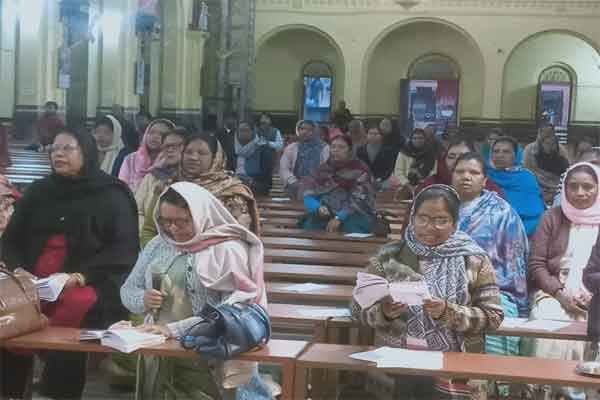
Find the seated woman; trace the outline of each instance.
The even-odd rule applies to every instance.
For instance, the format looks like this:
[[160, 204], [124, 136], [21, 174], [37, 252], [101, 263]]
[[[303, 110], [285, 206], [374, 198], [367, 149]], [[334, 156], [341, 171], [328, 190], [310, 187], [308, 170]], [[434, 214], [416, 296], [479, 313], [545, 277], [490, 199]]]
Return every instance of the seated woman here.
[[[157, 185], [154, 199], [147, 210], [146, 215], [152, 215], [158, 196], [164, 188], [174, 182], [184, 181], [194, 183], [205, 188], [221, 201], [238, 222], [256, 234], [260, 234], [260, 224], [257, 203], [250, 189], [239, 180], [225, 170], [226, 162], [225, 155], [215, 135], [211, 134], [197, 134], [188, 136], [184, 143], [181, 168], [178, 174], [172, 178], [166, 180]], [[157, 233], [155, 222], [152, 218], [146, 218], [141, 233], [142, 246], [146, 245]]]
[[174, 123], [166, 119], [158, 119], [151, 122], [147, 127], [142, 138], [142, 140], [138, 150], [126, 156], [119, 172], [119, 178], [126, 183], [134, 193], [146, 174], [154, 167], [163, 162], [162, 157], [160, 157], [162, 139], [165, 134], [175, 128]]
[[325, 230], [329, 232], [362, 233], [371, 233], [373, 229], [373, 217], [375, 210], [375, 194], [372, 175], [366, 165], [352, 157], [352, 141], [347, 135], [340, 135], [333, 139], [330, 145], [330, 160], [318, 169], [312, 177], [306, 179], [303, 184], [304, 202], [307, 212], [298, 223], [303, 229]]
[[541, 189], [534, 174], [521, 166], [521, 160], [522, 152], [516, 140], [510, 137], [501, 137], [496, 140], [492, 146], [491, 151], [491, 165], [487, 172], [488, 178], [491, 178], [503, 190], [506, 201], [513, 207], [520, 217], [525, 227], [526, 231], [528, 237], [532, 236], [536, 229], [540, 219], [545, 210], [545, 205]]
[[[452, 173], [459, 157], [467, 153], [473, 152], [475, 151], [472, 143], [465, 139], [459, 137], [449, 141], [447, 151], [437, 160], [437, 172], [434, 174], [426, 178], [416, 190], [416, 194], [427, 187], [436, 184], [452, 185]], [[503, 193], [499, 186], [494, 183], [491, 179], [486, 179], [485, 184], [485, 189], [496, 193], [503, 198]]]
[[367, 133], [367, 143], [357, 149], [357, 158], [365, 163], [370, 169], [375, 179], [376, 186], [377, 190], [383, 190], [387, 189], [389, 184], [387, 181], [393, 172], [396, 158], [398, 153], [395, 147], [390, 144], [385, 143], [385, 138], [377, 124], [368, 128]]
[[[263, 274], [263, 247], [259, 238], [238, 223], [217, 198], [200, 186], [186, 181], [172, 184], [160, 197], [155, 212], [155, 218], [159, 234], [145, 247], [134, 268], [121, 289], [121, 301], [134, 314], [146, 314], [146, 324], [139, 328], [144, 331], [162, 334], [169, 338], [179, 338], [202, 318], [197, 316], [206, 304], [217, 305], [222, 303], [255, 302], [266, 308], [267, 299]], [[197, 399], [222, 399], [223, 383], [216, 378], [223, 375], [222, 364], [218, 365], [205, 359], [153, 358], [144, 360], [144, 371], [141, 389], [144, 398], [154, 399], [168, 396]], [[162, 276], [162, 287], [160, 291], [153, 289], [152, 280], [153, 273]], [[239, 363], [231, 360], [225, 364], [225, 373]], [[251, 373], [249, 379], [255, 371], [256, 364], [244, 365]]]
[[[127, 312], [119, 300], [119, 288], [134, 264], [138, 254], [139, 244], [135, 200], [126, 185], [99, 169], [95, 142], [89, 134], [64, 129], [56, 137], [49, 149], [52, 168], [52, 175], [32, 183], [18, 203], [4, 235], [2, 258], [10, 267], [22, 267], [34, 275], [41, 278], [60, 272], [69, 274], [69, 279], [57, 301], [42, 304], [50, 325], [68, 327], [105, 329], [108, 325], [127, 316]], [[87, 355], [83, 352], [46, 352], [40, 392], [43, 396], [55, 398], [80, 398], [85, 384]], [[33, 358], [7, 354], [8, 366], [0, 366], [0, 370], [10, 376], [3, 381], [2, 389], [11, 392], [8, 397], [21, 398], [33, 364]]]
[[141, 231], [144, 225], [146, 217], [152, 213], [152, 202], [156, 200], [155, 194], [157, 186], [166, 181], [176, 176], [179, 170], [181, 164], [182, 152], [186, 135], [185, 129], [181, 128], [177, 128], [167, 132], [162, 138], [161, 150], [163, 159], [160, 165], [151, 168], [148, 174], [143, 178], [135, 192], [135, 196], [138, 207], [139, 226]]
[[[459, 230], [466, 233], [480, 246], [486, 251], [492, 263], [500, 290], [504, 314], [509, 317], [528, 317], [529, 311], [527, 284], [527, 267], [528, 241], [525, 229], [519, 217], [509, 204], [495, 193], [485, 189], [486, 180], [484, 159], [477, 153], [466, 153], [458, 158], [452, 177], [452, 185], [459, 195], [461, 202], [458, 225]], [[519, 338], [486, 336], [486, 353], [519, 355]]]
[[298, 190], [300, 184], [300, 180], [313, 174], [319, 166], [327, 162], [329, 155], [329, 146], [321, 138], [321, 136], [315, 126], [314, 122], [307, 120], [300, 120], [296, 126], [296, 135], [299, 140], [286, 146], [281, 157], [279, 167], [279, 172], [281, 179], [284, 184], [284, 189], [293, 200], [302, 197]]
[[561, 176], [569, 167], [569, 162], [566, 150], [561, 147], [552, 126], [540, 129], [536, 142], [527, 146], [524, 152], [523, 166], [534, 173], [542, 189], [544, 197], [545, 203], [551, 205], [554, 199]]
[[[590, 163], [577, 163], [569, 169], [563, 187], [561, 205], [548, 210], [544, 215], [532, 241], [529, 263], [529, 276], [533, 293], [532, 298], [531, 319], [586, 320], [586, 313], [591, 297], [590, 292], [583, 286], [582, 277], [584, 267], [593, 261], [592, 250], [599, 243], [600, 213], [600, 199], [599, 192], [600, 168]], [[535, 357], [575, 360], [583, 360], [585, 342], [536, 339], [532, 350]], [[568, 388], [554, 389], [573, 399], [579, 391]]]
[[[495, 279], [494, 269], [486, 252], [466, 234], [457, 230], [460, 202], [457, 192], [445, 185], [433, 185], [419, 193], [414, 200], [409, 223], [403, 240], [383, 246], [370, 262], [367, 272], [384, 277], [389, 282], [424, 280], [432, 297], [423, 301], [423, 306], [410, 306], [394, 302], [391, 297], [387, 297], [371, 306], [362, 309], [354, 299], [351, 307], [353, 315], [363, 323], [375, 329], [377, 344], [399, 347], [406, 347], [419, 342], [431, 350], [461, 352], [483, 352], [482, 330], [492, 330], [497, 328], [503, 320], [500, 292]], [[402, 391], [402, 398], [433, 398], [435, 387], [433, 378], [419, 378], [419, 384], [415, 384], [416, 379], [405, 377], [406, 383], [398, 386]]]
[[258, 136], [253, 132], [249, 123], [244, 121], [239, 124], [235, 140], [236, 170], [236, 174], [242, 182], [248, 186], [256, 196], [267, 196], [272, 186], [272, 178], [275, 159], [274, 149], [270, 147], [269, 143]]
[[403, 194], [403, 197], [412, 198], [415, 188], [420, 184], [429, 176], [436, 173], [437, 164], [436, 161], [439, 155], [436, 151], [436, 147], [433, 144], [432, 139], [426, 140], [426, 134], [424, 130], [420, 129], [415, 129], [412, 134], [410, 140], [400, 152], [397, 157], [391, 182], [393, 186], [398, 188], [398, 192]]
[[118, 119], [111, 115], [107, 115], [99, 119], [96, 123], [93, 134], [96, 140], [100, 169], [106, 173], [116, 177], [118, 176], [120, 169], [125, 158], [132, 150], [126, 147], [123, 140], [122, 131], [122, 127]]

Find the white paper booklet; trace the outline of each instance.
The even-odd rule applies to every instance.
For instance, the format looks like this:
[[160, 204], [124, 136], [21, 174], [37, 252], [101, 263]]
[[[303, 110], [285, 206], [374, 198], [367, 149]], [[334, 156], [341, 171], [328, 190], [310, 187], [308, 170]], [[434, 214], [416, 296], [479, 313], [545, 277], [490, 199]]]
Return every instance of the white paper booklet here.
[[46, 278], [38, 279], [34, 282], [39, 295], [40, 299], [45, 301], [52, 302], [56, 301], [63, 289], [66, 283], [69, 279], [69, 274], [63, 273], [57, 273], [59, 274], [54, 274]]
[[351, 358], [376, 363], [378, 368], [410, 368], [428, 370], [439, 370], [443, 368], [443, 353], [438, 351], [428, 351], [414, 350], [386, 347], [382, 347], [374, 350], [350, 355]]
[[125, 353], [130, 353], [140, 348], [149, 347], [164, 343], [166, 339], [165, 336], [156, 334], [141, 332], [135, 329], [127, 328], [123, 329], [95, 330], [82, 330], [80, 333], [80, 340], [100, 340], [102, 345], [113, 348]]
[[359, 272], [357, 275], [357, 281], [353, 293], [353, 297], [362, 308], [368, 308], [386, 296], [391, 295], [395, 302], [402, 303], [408, 305], [423, 305], [423, 299], [431, 297], [426, 282], [422, 281], [398, 281], [390, 283], [383, 277], [372, 274]]

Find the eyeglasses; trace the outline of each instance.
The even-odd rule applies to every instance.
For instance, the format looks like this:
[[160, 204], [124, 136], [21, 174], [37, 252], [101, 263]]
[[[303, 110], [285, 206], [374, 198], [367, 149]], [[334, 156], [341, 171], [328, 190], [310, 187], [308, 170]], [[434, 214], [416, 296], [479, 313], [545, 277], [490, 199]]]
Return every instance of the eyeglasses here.
[[452, 222], [452, 218], [442, 217], [431, 217], [424, 215], [416, 215], [414, 222], [415, 226], [422, 228], [431, 225], [437, 229], [443, 229], [447, 227]]
[[191, 221], [192, 220], [179, 218], [180, 219], [169, 219], [161, 217], [158, 217], [157, 221], [163, 228], [168, 229], [169, 229], [173, 226], [174, 226], [179, 229], [182, 229], [188, 226], [191, 222]]
[[79, 150], [79, 146], [70, 144], [61, 145], [59, 144], [52, 144], [48, 146], [48, 154], [52, 154], [59, 151], [64, 153], [66, 154], [70, 154], [74, 152]]

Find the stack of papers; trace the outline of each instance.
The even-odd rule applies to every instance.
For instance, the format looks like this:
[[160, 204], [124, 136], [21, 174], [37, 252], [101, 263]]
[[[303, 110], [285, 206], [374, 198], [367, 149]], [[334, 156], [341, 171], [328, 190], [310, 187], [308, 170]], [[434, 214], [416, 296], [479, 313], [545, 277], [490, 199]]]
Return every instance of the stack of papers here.
[[568, 326], [571, 325], [571, 321], [563, 321], [542, 319], [534, 320], [529, 320], [525, 318], [505, 318], [499, 328], [516, 329], [530, 330], [549, 331], [556, 331]]
[[421, 351], [387, 347], [382, 347], [375, 350], [349, 355], [354, 359], [376, 363], [378, 368], [404, 368], [428, 370], [441, 370], [443, 367], [443, 353], [438, 351]]
[[372, 274], [359, 272], [357, 275], [357, 281], [356, 286], [353, 292], [353, 296], [356, 301], [363, 309], [371, 306], [385, 297], [391, 296], [395, 302], [405, 304], [410, 306], [423, 304], [423, 300], [431, 297], [426, 282], [422, 280], [418, 281], [401, 281], [389, 282], [384, 278], [380, 276]]
[[60, 273], [58, 274], [54, 274], [47, 278], [39, 279], [34, 282], [40, 298], [42, 300], [50, 302], [54, 302], [58, 298], [64, 287], [64, 286], [69, 279], [69, 275], [65, 273]]
[[301, 284], [296, 284], [285, 287], [284, 289], [287, 290], [301, 293], [315, 291], [329, 288], [330, 286], [331, 285], [323, 284], [308, 283], [305, 283]]
[[166, 338], [162, 335], [141, 332], [135, 329], [110, 329], [108, 330], [82, 330], [80, 333], [80, 340], [100, 340], [102, 345], [113, 348], [125, 353], [130, 353], [140, 348], [153, 346], [161, 344], [165, 342]]

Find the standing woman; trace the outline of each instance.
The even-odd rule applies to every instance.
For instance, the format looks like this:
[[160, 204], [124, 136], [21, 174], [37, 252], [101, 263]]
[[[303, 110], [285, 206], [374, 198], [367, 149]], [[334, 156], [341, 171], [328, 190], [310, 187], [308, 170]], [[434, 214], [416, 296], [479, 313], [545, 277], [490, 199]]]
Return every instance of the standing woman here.
[[[228, 210], [240, 224], [256, 234], [260, 234], [260, 223], [257, 203], [250, 189], [226, 170], [226, 156], [214, 134], [197, 134], [188, 137], [184, 143], [181, 170], [175, 177], [164, 182], [156, 188], [155, 198], [151, 203], [153, 208], [159, 195], [165, 187], [174, 182], [184, 181], [198, 184], [209, 191], [222, 202]], [[152, 218], [146, 218], [141, 234], [141, 240], [143, 246], [151, 240], [157, 233], [155, 222]]]
[[116, 177], [119, 173], [123, 160], [130, 151], [125, 147], [122, 136], [122, 127], [118, 119], [111, 115], [107, 115], [99, 119], [96, 123], [94, 131], [94, 136], [96, 140], [100, 169], [106, 173]]
[[154, 167], [163, 161], [160, 157], [162, 140], [163, 136], [175, 128], [174, 123], [166, 119], [158, 119], [153, 121], [148, 125], [142, 138], [141, 145], [137, 151], [128, 155], [125, 159], [121, 167], [118, 178], [125, 182], [134, 193], [146, 174]]
[[[105, 328], [112, 323], [127, 317], [127, 313], [119, 300], [119, 288], [134, 264], [138, 254], [139, 244], [135, 201], [131, 193], [123, 183], [99, 169], [95, 142], [89, 134], [64, 129], [56, 137], [49, 150], [53, 172], [49, 177], [33, 182], [17, 205], [4, 237], [3, 259], [11, 268], [22, 267], [40, 279], [59, 272], [68, 273], [70, 277], [57, 301], [43, 304], [44, 313], [48, 316], [50, 325], [78, 328]], [[43, 396], [61, 398], [80, 398], [85, 384], [86, 353], [47, 352], [40, 390]], [[8, 354], [8, 364], [1, 369], [9, 374], [7, 389], [12, 392], [9, 397], [21, 397], [33, 364], [33, 358]]]
[[[600, 199], [599, 192], [600, 168], [590, 163], [584, 162], [573, 165], [568, 171], [561, 194], [561, 204], [548, 210], [544, 215], [533, 238], [529, 263], [530, 284], [533, 291], [532, 300], [531, 319], [577, 320], [582, 321], [586, 320], [586, 313], [592, 294], [583, 286], [583, 269], [588, 265], [593, 265], [597, 259], [593, 255], [592, 249], [598, 244], [600, 223]], [[583, 360], [585, 342], [535, 339], [533, 351], [536, 357], [576, 360]], [[554, 389], [561, 394], [572, 398], [578, 391], [571, 388]]]
[[329, 232], [362, 233], [373, 233], [373, 216], [375, 212], [375, 192], [373, 178], [368, 167], [362, 162], [354, 158], [352, 154], [352, 141], [349, 136], [341, 135], [332, 140], [330, 147], [330, 157], [328, 162], [320, 166], [312, 176], [304, 180], [301, 190], [304, 195], [304, 204], [307, 212], [298, 223], [303, 229], [324, 230]]
[[[352, 314], [364, 324], [375, 329], [376, 344], [405, 348], [416, 343], [435, 351], [468, 352], [483, 352], [483, 330], [495, 330], [503, 320], [503, 312], [500, 303], [500, 294], [495, 278], [494, 269], [486, 252], [465, 233], [457, 230], [460, 201], [457, 192], [445, 185], [435, 185], [427, 188], [417, 195], [414, 201], [409, 224], [403, 239], [383, 246], [370, 261], [367, 272], [385, 278], [388, 282], [411, 281], [424, 281], [431, 295], [431, 299], [425, 299], [422, 306], [411, 306], [396, 302], [389, 296], [363, 308], [354, 300], [351, 307]], [[394, 398], [444, 398], [438, 390], [440, 381], [426, 377], [401, 377], [396, 378], [402, 383], [394, 385], [401, 390]]]

